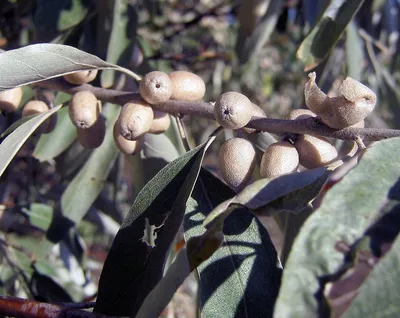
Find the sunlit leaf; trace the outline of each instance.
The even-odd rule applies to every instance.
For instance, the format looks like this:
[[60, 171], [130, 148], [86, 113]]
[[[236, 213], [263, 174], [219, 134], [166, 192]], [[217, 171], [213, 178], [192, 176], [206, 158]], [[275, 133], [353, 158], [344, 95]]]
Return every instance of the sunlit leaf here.
[[0, 53], [0, 72], [2, 75], [0, 78], [0, 91], [49, 79], [73, 72], [91, 69], [118, 68], [118, 66], [107, 63], [95, 56], [82, 51], [73, 47], [59, 44], [36, 44]]
[[33, 132], [49, 117], [60, 109], [62, 106], [62, 104], [51, 109], [32, 118], [21, 125], [10, 134], [0, 145], [0, 177], [6, 168], [14, 157], [18, 151]]
[[320, 208], [311, 215], [302, 227], [294, 243], [285, 268], [279, 296], [275, 308], [275, 317], [313, 317], [317, 315], [318, 302], [315, 295], [319, 288], [319, 277], [332, 273], [337, 269], [343, 258], [343, 254], [335, 249], [335, 244], [340, 241], [351, 244], [362, 234], [377, 215], [380, 209], [389, 197], [391, 188], [398, 183], [400, 160], [400, 137], [381, 141], [371, 148], [367, 150], [359, 164], [331, 189], [326, 194]]

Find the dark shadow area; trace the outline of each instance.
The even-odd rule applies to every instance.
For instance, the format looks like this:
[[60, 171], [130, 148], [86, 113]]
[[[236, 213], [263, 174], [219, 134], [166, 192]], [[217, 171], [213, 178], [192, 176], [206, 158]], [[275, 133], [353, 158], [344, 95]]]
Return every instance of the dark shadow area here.
[[[272, 317], [274, 304], [278, 294], [282, 271], [278, 266], [279, 262], [276, 251], [265, 228], [246, 207], [232, 212], [225, 221], [223, 230], [225, 237], [224, 245], [211, 256], [200, 268], [200, 300], [204, 315], [211, 314], [212, 310], [207, 303], [212, 299], [213, 303], [223, 303], [229, 301], [227, 293], [221, 293], [221, 288], [231, 288], [225, 284], [232, 275], [240, 275], [242, 287], [232, 286], [232, 290], [243, 288], [243, 295], [239, 295], [240, 300], [236, 305], [235, 317]], [[203, 168], [200, 174], [199, 181], [192, 195], [198, 203], [198, 209], [185, 215], [185, 231], [196, 231], [196, 235], [201, 235], [204, 229], [200, 224], [215, 206], [235, 195], [233, 191], [210, 173]], [[213, 310], [221, 310], [222, 306]], [[196, 221], [192, 220], [196, 215]], [[219, 293], [215, 292], [219, 288]]]

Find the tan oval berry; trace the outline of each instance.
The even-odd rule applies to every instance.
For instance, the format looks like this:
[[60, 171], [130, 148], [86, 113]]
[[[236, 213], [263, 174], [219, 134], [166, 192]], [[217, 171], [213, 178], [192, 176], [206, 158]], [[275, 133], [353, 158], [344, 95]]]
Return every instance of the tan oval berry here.
[[73, 95], [69, 104], [69, 113], [72, 123], [78, 128], [82, 129], [86, 129], [92, 126], [96, 122], [100, 115], [101, 109], [101, 105], [98, 101], [96, 97], [92, 92], [88, 91], [80, 91]]
[[118, 120], [121, 129], [121, 133], [123, 137], [129, 140], [134, 140], [138, 139], [150, 130], [154, 116], [153, 111], [149, 104], [144, 101], [137, 101], [134, 103], [128, 103], [123, 106], [120, 113]]
[[77, 134], [79, 143], [84, 147], [90, 149], [98, 148], [102, 143], [104, 139], [106, 132], [106, 125], [105, 120], [103, 116], [100, 116], [98, 119], [91, 127], [84, 129], [77, 128]]
[[328, 165], [337, 158], [338, 154], [336, 148], [328, 142], [325, 138], [321, 137], [317, 137], [309, 135], [300, 135], [296, 141], [295, 146], [299, 154], [300, 164], [306, 168], [311, 169]]
[[80, 85], [88, 83], [92, 81], [96, 78], [98, 71], [96, 70], [84, 70], [86, 71], [81, 71], [65, 75], [64, 74], [64, 79], [68, 82], [75, 85]]
[[296, 171], [298, 167], [299, 163], [299, 156], [297, 151], [295, 147], [290, 143], [286, 141], [281, 141], [276, 143], [271, 144], [265, 151], [262, 157], [260, 165], [260, 175], [264, 178], [270, 178], [277, 177], [283, 175], [289, 174]]
[[142, 98], [150, 104], [158, 104], [163, 103], [170, 99], [172, 92], [172, 83], [169, 77], [166, 73], [158, 71], [152, 71], [154, 72], [147, 73], [140, 82], [139, 87], [139, 91]]
[[117, 146], [122, 153], [126, 155], [135, 155], [135, 154], [140, 152], [143, 147], [144, 142], [142, 137], [141, 139], [135, 140], [128, 140], [121, 135], [121, 132], [120, 125], [117, 120], [114, 126], [113, 131], [114, 140]]
[[205, 83], [201, 77], [196, 74], [190, 72], [184, 71], [176, 71], [169, 74], [172, 84], [172, 92], [171, 99], [178, 100], [190, 101], [194, 101], [201, 100], [204, 96], [206, 89]]
[[14, 112], [18, 107], [21, 101], [22, 97], [22, 91], [21, 87], [17, 87], [17, 88], [10, 89], [0, 92], [0, 110], [8, 112]]
[[159, 134], [163, 133], [168, 130], [169, 126], [170, 128], [171, 120], [169, 114], [163, 112], [157, 111], [153, 111], [154, 113], [154, 117], [150, 128], [148, 132], [152, 134]]
[[238, 129], [244, 127], [249, 122], [252, 117], [253, 111], [253, 106], [251, 102], [245, 95], [235, 92], [228, 92], [223, 94], [219, 97], [215, 103], [214, 109], [214, 113], [217, 121], [222, 127], [230, 129]]
[[[266, 118], [267, 117], [263, 109], [262, 109], [258, 106], [256, 104], [252, 103], [253, 110], [252, 117], [251, 119], [264, 118]], [[243, 127], [242, 129], [245, 133], [250, 134], [252, 134], [256, 132], [257, 130], [253, 128], [251, 128]]]
[[219, 153], [219, 171], [224, 181], [232, 188], [236, 191], [239, 191], [249, 183], [256, 161], [256, 152], [251, 142], [243, 138], [232, 138], [222, 144]]
[[42, 113], [49, 110], [49, 108], [47, 104], [42, 101], [37, 100], [33, 100], [26, 103], [23, 108], [22, 115], [20, 116], [25, 117], [37, 114]]
[[292, 110], [289, 114], [285, 116], [285, 119], [288, 120], [304, 119], [312, 117], [317, 117], [317, 115], [315, 113], [308, 109], [294, 109], [296, 110]]
[[[47, 104], [42, 101], [36, 100], [32, 100], [25, 104], [23, 108], [22, 114], [22, 118], [33, 115], [42, 113], [47, 111], [50, 109]], [[55, 127], [57, 120], [57, 115], [56, 113], [51, 116], [42, 124], [40, 128], [40, 132], [46, 133], [50, 133]]]

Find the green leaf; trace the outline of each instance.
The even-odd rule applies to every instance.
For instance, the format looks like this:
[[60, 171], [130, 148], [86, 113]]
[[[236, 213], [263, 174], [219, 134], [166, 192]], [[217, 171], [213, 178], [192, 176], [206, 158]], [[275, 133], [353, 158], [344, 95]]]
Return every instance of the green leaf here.
[[120, 69], [119, 67], [105, 62], [99, 58], [95, 56], [79, 50], [73, 47], [59, 44], [36, 44], [0, 53], [0, 72], [2, 75], [0, 78], [0, 91], [49, 79], [70, 73], [78, 71], [93, 69], [102, 69], [109, 68]]
[[246, 63], [253, 55], [258, 55], [263, 48], [265, 44], [269, 39], [271, 35], [274, 30], [283, 6], [285, 1], [279, 0], [270, 1], [267, 9], [259, 24], [249, 37], [239, 32], [237, 41], [236, 46], [236, 52], [242, 64]]
[[84, 0], [62, 0], [54, 1], [38, 0], [35, 17], [35, 26], [44, 31], [48, 30], [51, 32], [64, 31], [82, 22], [88, 12], [88, 8]]
[[163, 277], [149, 294], [146, 298], [137, 314], [136, 318], [159, 317], [174, 295], [177, 290], [191, 273], [191, 270], [188, 258], [186, 247], [181, 248], [174, 261], [169, 267], [167, 271]]
[[[131, 60], [133, 45], [132, 45], [136, 35], [137, 14], [134, 7], [125, 0], [114, 0], [114, 6], [112, 24], [112, 29], [108, 45], [107, 54], [107, 62], [124, 66], [128, 66]], [[101, 86], [107, 88], [113, 86], [115, 81], [115, 70], [104, 70], [101, 75]]]
[[47, 252], [47, 248], [63, 239], [70, 228], [78, 223], [85, 215], [103, 188], [109, 173], [118, 154], [118, 150], [113, 137], [113, 126], [119, 114], [120, 107], [112, 104], [105, 104], [103, 113], [107, 116], [107, 129], [105, 138], [101, 146], [93, 151], [90, 157], [74, 178], [69, 184], [61, 198], [60, 206], [56, 210], [51, 224], [46, 235], [48, 242], [43, 242], [43, 246], [39, 248], [37, 257], [41, 259]]
[[76, 127], [73, 125], [69, 116], [68, 108], [66, 107], [58, 112], [57, 124], [55, 128], [51, 133], [42, 135], [34, 150], [33, 155], [35, 158], [42, 162], [52, 160], [66, 150], [73, 142], [76, 139], [77, 135]]
[[363, 43], [358, 33], [356, 24], [352, 21], [348, 26], [346, 32], [346, 40], [345, 44], [346, 56], [347, 72], [350, 77], [359, 81], [362, 81], [361, 74], [363, 69], [363, 65], [359, 62], [364, 60], [364, 48]]
[[143, 150], [140, 155], [142, 159], [142, 166], [143, 170], [142, 172], [146, 181], [146, 182], [153, 178], [163, 167], [174, 160], [179, 157], [178, 152], [176, 148], [165, 134], [156, 135], [152, 134], [146, 134], [144, 137], [144, 145]]
[[313, 317], [317, 315], [318, 302], [314, 295], [319, 289], [319, 277], [334, 272], [342, 262], [343, 255], [335, 249], [335, 245], [339, 240], [351, 245], [358, 238], [377, 215], [379, 210], [388, 198], [389, 191], [399, 178], [400, 154], [400, 137], [381, 141], [371, 148], [367, 150], [359, 164], [351, 171], [326, 194], [320, 208], [311, 215], [302, 227], [294, 243], [285, 268], [279, 296], [275, 308], [275, 317]]
[[259, 215], [264, 215], [262, 208], [270, 204], [275, 208], [297, 212], [306, 206], [318, 194], [324, 183], [328, 174], [327, 168], [323, 167], [304, 171], [298, 173], [294, 173], [271, 179], [261, 179], [254, 182], [245, 188], [234, 197], [221, 204], [210, 213], [204, 222], [205, 226], [209, 227], [211, 223], [217, 222], [227, 216], [231, 212], [233, 207], [244, 206], [254, 211]]
[[53, 208], [50, 206], [46, 204], [38, 203], [31, 203], [30, 206], [29, 210], [24, 210], [25, 213], [27, 213], [29, 220], [30, 224], [31, 224], [45, 231], [47, 230], [51, 222], [53, 215]]
[[[376, 265], [358, 290], [358, 294], [352, 302], [350, 306], [346, 311], [343, 316], [348, 318], [355, 317], [397, 317], [400, 310], [400, 294], [398, 291], [398, 286], [400, 279], [400, 237], [398, 234], [389, 251]], [[387, 236], [387, 233], [399, 232], [399, 204], [389, 217], [388, 213], [380, 220], [378, 227], [374, 232], [378, 232], [382, 237]], [[386, 228], [382, 219], [388, 217], [386, 221]], [[375, 227], [373, 225], [368, 232]], [[380, 239], [380, 236], [374, 239]], [[389, 240], [390, 244], [393, 241]]]
[[15, 122], [4, 131], [0, 136], [0, 138], [3, 138], [9, 135], [10, 134], [23, 124], [28, 121], [35, 117], [36, 117], [37, 114], [36, 114], [21, 118]]
[[[282, 270], [276, 251], [265, 228], [247, 208], [241, 208], [234, 212], [225, 219], [223, 230], [225, 238], [223, 244], [211, 257], [198, 267], [198, 272], [200, 276], [200, 297], [202, 316], [207, 317], [272, 317], [273, 306], [278, 293]], [[184, 222], [185, 236], [186, 242], [192, 237], [201, 235], [206, 231], [202, 224], [207, 216], [216, 206], [234, 196], [234, 192], [228, 187], [215, 177], [203, 169], [200, 174], [199, 180], [186, 209]]]
[[33, 132], [48, 118], [53, 114], [57, 112], [63, 105], [59, 105], [45, 112], [38, 115], [24, 123], [12, 132], [0, 145], [0, 177], [18, 151]]
[[183, 155], [166, 166], [151, 180], [147, 183], [138, 195], [133, 205], [114, 240], [107, 258], [100, 278], [98, 296], [94, 312], [110, 315], [135, 316], [145, 298], [163, 276], [163, 268], [169, 248], [181, 224], [187, 201], [197, 179], [205, 151], [216, 137], [210, 137], [208, 141]]
[[305, 65], [305, 71], [311, 70], [321, 63], [327, 56], [345, 30], [347, 26], [361, 6], [364, 0], [345, 1], [341, 0], [332, 0], [330, 4], [325, 11], [322, 17], [303, 41], [297, 51], [297, 56]]

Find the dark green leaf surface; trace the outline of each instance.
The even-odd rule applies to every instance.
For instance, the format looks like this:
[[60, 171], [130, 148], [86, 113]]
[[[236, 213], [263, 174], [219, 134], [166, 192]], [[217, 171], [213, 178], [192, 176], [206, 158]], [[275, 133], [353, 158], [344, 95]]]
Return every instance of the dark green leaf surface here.
[[297, 56], [305, 65], [305, 70], [307, 71], [313, 69], [324, 60], [345, 30], [348, 24], [361, 6], [364, 0], [343, 1], [344, 0], [333, 0], [325, 11], [322, 17], [303, 41], [297, 51]]
[[[272, 317], [274, 303], [278, 292], [282, 270], [274, 247], [265, 228], [247, 208], [241, 208], [229, 215], [225, 221], [223, 230], [225, 238], [223, 246], [198, 268], [200, 279], [200, 298], [203, 317]], [[184, 224], [186, 241], [192, 237], [201, 235], [206, 231], [202, 224], [208, 213], [220, 203], [234, 196], [234, 192], [215, 177], [203, 169], [198, 182], [187, 207]]]
[[34, 131], [49, 117], [60, 109], [63, 105], [59, 105], [47, 111], [36, 116], [25, 122], [12, 132], [0, 145], [0, 177], [8, 165], [22, 146]]
[[37, 3], [37, 9], [35, 17], [36, 27], [45, 32], [48, 31], [56, 33], [56, 31], [63, 31], [76, 25], [84, 19], [88, 11], [88, 8], [85, 4], [86, 0], [60, 0], [56, 1], [38, 0]]
[[399, 179], [400, 155], [400, 137], [381, 141], [371, 148], [367, 150], [358, 166], [351, 171], [326, 194], [321, 207], [307, 219], [294, 243], [285, 268], [281, 289], [275, 308], [275, 317], [316, 317], [318, 304], [314, 295], [318, 290], [319, 286], [318, 277], [335, 272], [343, 259], [343, 255], [335, 249], [336, 242], [341, 241], [351, 244], [364, 232], [388, 198], [389, 190]]
[[[68, 108], [66, 107], [58, 112], [57, 124], [55, 128], [51, 133], [42, 135], [34, 150], [33, 155], [35, 158], [42, 162], [51, 160], [58, 156], [70, 146], [77, 136], [76, 127], [73, 125], [69, 116]], [[54, 142], [55, 139], [58, 142]]]
[[146, 296], [162, 277], [164, 264], [168, 250], [181, 224], [187, 201], [195, 184], [201, 165], [204, 153], [215, 137], [211, 137], [208, 141], [173, 161], [165, 167], [150, 181], [146, 185], [138, 195], [129, 213], [115, 238], [103, 268], [99, 284], [99, 289], [95, 312], [111, 315], [135, 316]]
[[73, 47], [59, 44], [35, 44], [20, 48], [0, 53], [0, 72], [2, 75], [0, 78], [0, 91], [15, 87], [34, 83], [77, 71], [92, 69], [113, 68], [119, 68], [108, 63], [95, 56], [79, 50]]

